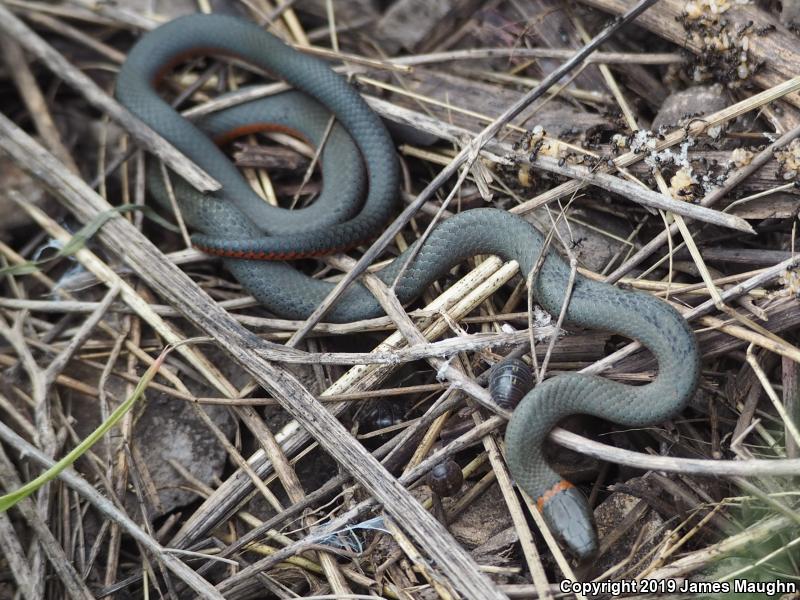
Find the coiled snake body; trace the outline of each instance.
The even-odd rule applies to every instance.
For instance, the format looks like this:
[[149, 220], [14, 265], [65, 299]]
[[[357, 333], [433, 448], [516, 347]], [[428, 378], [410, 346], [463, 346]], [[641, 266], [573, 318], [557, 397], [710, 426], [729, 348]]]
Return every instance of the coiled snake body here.
[[[172, 21], [143, 36], [130, 53], [117, 79], [117, 96], [122, 103], [224, 185], [220, 193], [204, 196], [182, 181], [176, 181], [176, 196], [186, 223], [201, 233], [193, 238], [199, 247], [225, 257], [225, 265], [248, 292], [279, 316], [300, 319], [307, 317], [331, 289], [331, 284], [310, 278], [284, 262], [250, 258], [298, 258], [348, 248], [374, 236], [394, 211], [398, 184], [398, 168], [391, 140], [382, 123], [353, 88], [320, 61], [298, 53], [255, 25], [234, 17], [194, 15]], [[543, 459], [541, 446], [549, 430], [565, 415], [586, 412], [632, 428], [657, 423], [679, 412], [697, 385], [698, 355], [695, 338], [683, 318], [668, 305], [644, 293], [622, 290], [578, 276], [566, 314], [567, 323], [612, 331], [642, 342], [658, 359], [659, 374], [651, 384], [636, 387], [588, 375], [565, 373], [544, 381], [525, 396], [513, 414], [506, 433], [507, 462], [516, 481], [537, 502], [550, 526], [579, 557], [591, 556], [597, 546], [591, 511], [581, 493], [553, 471]], [[242, 133], [266, 129], [294, 131], [319, 145], [331, 113], [337, 120], [322, 156], [324, 188], [321, 198], [305, 210], [287, 211], [268, 206], [256, 196], [215, 144]], [[542, 238], [529, 223], [504, 211], [488, 208], [465, 211], [437, 225], [394, 289], [402, 303], [410, 302], [456, 264], [476, 254], [493, 254], [519, 263], [521, 274], [531, 273], [542, 249]], [[153, 86], [169, 67], [194, 54], [233, 55], [275, 73], [300, 90], [226, 109], [193, 125], [157, 96]], [[570, 268], [554, 253], [548, 253], [535, 280], [533, 294], [547, 311], [559, 313], [566, 291]], [[364, 287], [353, 284], [326, 317], [333, 322], [347, 322], [383, 315], [380, 305]], [[395, 279], [403, 257], [379, 272], [385, 282]], [[166, 203], [163, 184], [157, 176], [148, 179], [155, 196]], [[360, 208], [358, 197], [366, 189], [367, 198]]]

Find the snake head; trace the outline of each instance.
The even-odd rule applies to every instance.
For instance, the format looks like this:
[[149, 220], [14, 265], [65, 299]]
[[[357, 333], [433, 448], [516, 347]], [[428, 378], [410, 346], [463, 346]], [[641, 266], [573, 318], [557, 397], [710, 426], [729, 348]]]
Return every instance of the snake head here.
[[584, 495], [576, 488], [568, 484], [555, 493], [549, 496], [541, 506], [541, 511], [549, 527], [581, 562], [590, 558], [596, 553], [598, 544], [593, 514]]

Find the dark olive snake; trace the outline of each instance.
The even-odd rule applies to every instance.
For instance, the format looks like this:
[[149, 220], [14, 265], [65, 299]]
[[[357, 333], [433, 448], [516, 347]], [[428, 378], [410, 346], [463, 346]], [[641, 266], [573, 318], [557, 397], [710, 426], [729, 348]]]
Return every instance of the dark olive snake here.
[[[333, 285], [309, 277], [280, 260], [319, 255], [349, 248], [376, 236], [395, 210], [399, 176], [393, 143], [379, 117], [366, 104], [355, 89], [322, 62], [294, 50], [254, 24], [238, 18], [215, 15], [194, 15], [176, 19], [143, 36], [131, 51], [117, 78], [117, 98], [130, 110], [220, 182], [223, 190], [213, 195], [201, 195], [180, 179], [175, 182], [176, 196], [186, 224], [198, 232], [192, 240], [202, 249], [224, 257], [224, 264], [248, 292], [275, 314], [293, 319], [305, 319], [330, 291]], [[680, 412], [698, 384], [699, 362], [695, 337], [683, 318], [667, 304], [647, 294], [625, 290], [577, 276], [566, 314], [566, 323], [615, 332], [639, 341], [658, 358], [658, 377], [645, 386], [633, 386], [579, 373], [560, 374], [544, 381], [524, 396], [509, 422], [505, 438], [508, 465], [518, 485], [535, 499], [548, 524], [579, 557], [591, 556], [597, 545], [591, 510], [582, 494], [545, 464], [541, 446], [550, 429], [566, 415], [586, 412], [632, 428], [658, 423]], [[401, 303], [409, 303], [456, 264], [480, 253], [518, 261], [522, 275], [531, 273], [542, 249], [542, 237], [527, 221], [503, 211], [487, 208], [465, 211], [438, 224], [394, 288]], [[321, 142], [331, 114], [337, 119], [322, 155], [324, 186], [320, 198], [310, 206], [294, 212], [266, 205], [251, 188], [216, 145], [243, 133], [267, 130], [290, 131], [316, 145]], [[168, 69], [192, 56], [207, 54], [233, 56], [280, 76], [298, 91], [235, 106], [193, 123], [185, 119], [157, 95], [155, 85]], [[543, 262], [534, 283], [533, 294], [545, 309], [556, 315], [562, 308], [570, 270], [563, 260], [551, 251]], [[384, 313], [374, 297], [360, 284], [352, 285], [327, 315], [329, 321], [346, 322], [380, 316]], [[385, 282], [393, 281], [403, 261], [401, 256], [378, 274]], [[152, 193], [166, 205], [166, 195], [159, 177], [148, 178]]]

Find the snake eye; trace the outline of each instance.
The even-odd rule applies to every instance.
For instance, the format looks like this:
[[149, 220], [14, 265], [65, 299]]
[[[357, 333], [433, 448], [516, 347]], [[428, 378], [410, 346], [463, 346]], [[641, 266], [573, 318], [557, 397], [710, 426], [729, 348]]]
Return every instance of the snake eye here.
[[513, 410], [532, 387], [533, 379], [530, 367], [522, 359], [506, 359], [493, 367], [489, 380], [489, 391], [495, 403], [508, 410]]
[[428, 475], [427, 482], [432, 491], [442, 497], [447, 497], [455, 495], [461, 488], [463, 484], [463, 475], [460, 467], [455, 461], [449, 460], [435, 466]]

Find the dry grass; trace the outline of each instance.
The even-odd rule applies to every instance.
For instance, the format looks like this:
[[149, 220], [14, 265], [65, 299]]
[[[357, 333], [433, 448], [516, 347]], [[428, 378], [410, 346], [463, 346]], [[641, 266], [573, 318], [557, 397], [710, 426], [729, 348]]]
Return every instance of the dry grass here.
[[[651, 31], [609, 28], [612, 40], [595, 51], [608, 17], [588, 6], [620, 14], [636, 4], [623, 0], [588, 0], [580, 8], [553, 0], [441, 2], [444, 14], [423, 14], [424, 1], [398, 0], [381, 15], [368, 2], [243, 2], [238, 8], [303, 51], [322, 57], [357, 83], [381, 117], [416, 131], [416, 137], [398, 143], [404, 174], [404, 212], [356, 259], [337, 254], [307, 268], [340, 286], [304, 323], [274, 317], [245, 295], [218, 262], [187, 247], [187, 232], [145, 219], [142, 210], [108, 214], [109, 207], [145, 204], [142, 146], [203, 190], [216, 183], [118, 106], [110, 96], [114, 75], [135, 34], [170, 17], [135, 13], [123, 4], [76, 2], [44, 4], [8, 0], [0, 3], [1, 165], [10, 183], [0, 194], [0, 269], [0, 490], [15, 491], [72, 450], [133, 393], [147, 368], [158, 373], [115, 428], [54, 480], [0, 516], [0, 597], [41, 598], [209, 597], [420, 598], [587, 597], [558, 590], [560, 580], [660, 580], [668, 593], [680, 578], [800, 582], [798, 499], [794, 484], [800, 472], [799, 257], [795, 252], [800, 150], [799, 80], [787, 65], [799, 65], [797, 30], [761, 8], [717, 1], [722, 14], [670, 0], [655, 3], [636, 21]], [[560, 331], [562, 313], [546, 323], [534, 310], [516, 263], [478, 256], [407, 308], [370, 272], [444, 217], [488, 203], [526, 216], [570, 259], [575, 273], [652, 293], [677, 307], [695, 329], [703, 355], [702, 387], [681, 417], [637, 432], [578, 418], [551, 433], [554, 463], [585, 490], [596, 510], [602, 545], [596, 561], [578, 566], [562, 551], [529, 498], [518, 493], [505, 465], [502, 431], [509, 413], [495, 404], [486, 390], [488, 369], [505, 356], [528, 357], [543, 378], [561, 370], [597, 373], [636, 385], [651, 380], [657, 365], [637, 344], [599, 331]], [[239, 153], [249, 179], [268, 198], [308, 199], [320, 183], [307, 177], [317, 155], [281, 137], [248, 139]], [[168, 83], [188, 117], [284, 89], [241, 65], [212, 62], [199, 69], [178, 70]], [[702, 79], [722, 82], [720, 103], [699, 117], [678, 115], [661, 131], [646, 133], [668, 92]], [[344, 325], [324, 322], [325, 309], [359, 276], [380, 300], [388, 316]], [[425, 481], [429, 470], [455, 459], [466, 482], [454, 498], [433, 496]], [[76, 221], [98, 225], [66, 256], [33, 265], [47, 246], [75, 245]], [[692, 167], [694, 181], [682, 183], [675, 157]], [[400, 18], [407, 8], [417, 24], [404, 30]], [[245, 89], [215, 100], [224, 87]]]

